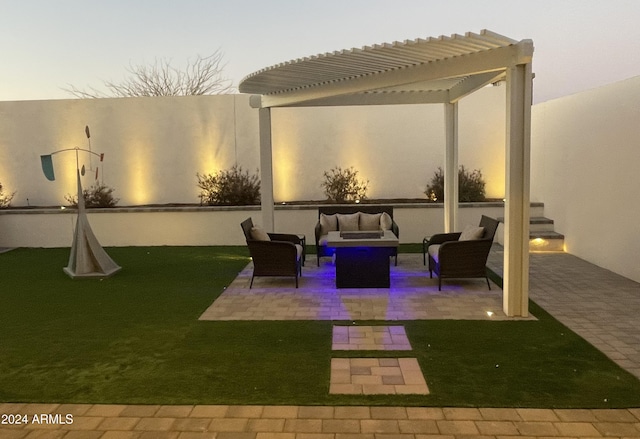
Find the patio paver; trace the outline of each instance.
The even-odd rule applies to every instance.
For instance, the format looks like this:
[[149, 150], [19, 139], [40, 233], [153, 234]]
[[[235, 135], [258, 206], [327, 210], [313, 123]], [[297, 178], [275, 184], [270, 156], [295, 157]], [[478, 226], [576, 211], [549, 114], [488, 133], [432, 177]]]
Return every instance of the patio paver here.
[[[145, 416], [124, 416], [122, 412], [134, 412], [135, 406], [125, 406], [124, 410], [98, 410], [105, 415], [97, 425], [94, 417], [82, 415], [74, 416], [74, 424], [88, 430], [68, 429], [61, 425], [0, 425], [0, 438], [60, 438], [64, 439], [85, 438], [107, 439], [114, 438], [223, 438], [227, 437], [255, 439], [278, 438], [312, 438], [345, 439], [353, 435], [360, 438], [381, 438], [426, 439], [430, 437], [454, 437], [471, 436], [493, 438], [520, 437], [593, 438], [602, 437], [640, 439], [640, 409], [602, 410], [569, 410], [473, 409], [411, 407], [370, 407], [366, 406], [324, 407], [287, 406], [283, 411], [276, 406], [220, 406], [207, 417], [193, 417], [193, 411], [202, 414], [206, 411], [198, 408], [211, 406], [158, 407], [160, 414], [166, 410], [174, 415], [171, 419]], [[53, 414], [67, 415], [67, 410], [78, 413], [86, 412], [84, 405], [80, 410], [69, 403], [54, 410]], [[37, 414], [38, 406], [26, 404], [21, 408]], [[8, 404], [1, 404], [0, 410], [3, 414]]]
[[[568, 253], [530, 253], [530, 297], [550, 314], [601, 351], [623, 368], [640, 378], [640, 325], [637, 320], [640, 313], [640, 284], [610, 271], [592, 264]], [[502, 273], [503, 248], [495, 243], [487, 265], [498, 273]]]
[[411, 346], [403, 326], [379, 326], [333, 326], [332, 350], [411, 350]]
[[248, 289], [252, 271], [251, 262], [201, 316], [200, 320], [380, 320], [386, 321], [430, 319], [485, 320], [502, 320], [509, 319], [503, 312], [501, 291], [495, 284], [490, 291], [483, 279], [461, 280], [443, 285], [442, 291], [438, 291], [437, 279], [431, 279], [420, 254], [400, 254], [398, 266], [391, 266], [391, 289], [339, 289], [335, 288], [335, 267], [330, 261], [322, 261], [320, 267], [308, 263], [304, 268], [299, 288], [295, 288], [290, 278], [260, 278], [255, 281], [252, 289]]
[[385, 394], [417, 394], [428, 395], [429, 391], [416, 358], [332, 358], [331, 363], [330, 394], [362, 394], [366, 395]]

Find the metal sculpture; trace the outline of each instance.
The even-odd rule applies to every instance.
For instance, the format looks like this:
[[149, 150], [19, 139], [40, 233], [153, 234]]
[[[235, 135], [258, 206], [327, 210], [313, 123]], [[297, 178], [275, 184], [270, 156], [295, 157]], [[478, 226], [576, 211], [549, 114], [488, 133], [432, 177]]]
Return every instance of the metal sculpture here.
[[[91, 161], [92, 156], [97, 156], [102, 163], [105, 155], [93, 152], [91, 148], [89, 127], [85, 126], [85, 131], [89, 145], [89, 149], [83, 149], [78, 147], [59, 150], [47, 155], [41, 155], [41, 163], [44, 175], [49, 181], [55, 181], [53, 162], [53, 155], [63, 152], [76, 151], [76, 165], [78, 206], [78, 211], [75, 230], [68, 266], [63, 268], [64, 272], [72, 278], [97, 278], [109, 277], [121, 269], [111, 258], [102, 247], [92, 231], [86, 212], [81, 179], [81, 175], [85, 175], [85, 166], [79, 167], [79, 152], [89, 153], [91, 170], [93, 167]], [[98, 180], [98, 166], [94, 177]]]

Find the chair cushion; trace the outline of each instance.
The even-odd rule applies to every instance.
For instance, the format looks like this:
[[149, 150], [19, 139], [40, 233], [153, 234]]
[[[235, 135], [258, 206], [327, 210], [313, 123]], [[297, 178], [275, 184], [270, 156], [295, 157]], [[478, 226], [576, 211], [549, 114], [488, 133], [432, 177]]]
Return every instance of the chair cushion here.
[[303, 248], [302, 245], [298, 244], [295, 244], [297, 255], [297, 259], [298, 261], [301, 257], [303, 252]]
[[391, 217], [388, 213], [384, 212], [381, 216], [380, 221], [380, 225], [383, 230], [391, 230], [393, 222], [392, 218]]
[[251, 229], [251, 235], [252, 239], [259, 241], [269, 241], [271, 240], [268, 234], [262, 228], [253, 226]]
[[359, 212], [352, 214], [337, 214], [339, 230], [342, 231], [359, 231]]
[[428, 247], [428, 251], [429, 255], [433, 258], [435, 262], [438, 262], [439, 252], [439, 250], [441, 246], [440, 244], [433, 244]]
[[476, 240], [481, 239], [484, 233], [484, 227], [479, 227], [467, 225], [459, 237], [459, 241]]
[[328, 215], [322, 213], [320, 216], [320, 235], [327, 235], [329, 231], [338, 231], [338, 222], [336, 214]]
[[381, 213], [375, 214], [371, 214], [360, 212], [359, 223], [359, 230], [367, 231], [371, 231], [380, 230], [381, 226], [380, 225], [380, 220], [382, 215]]

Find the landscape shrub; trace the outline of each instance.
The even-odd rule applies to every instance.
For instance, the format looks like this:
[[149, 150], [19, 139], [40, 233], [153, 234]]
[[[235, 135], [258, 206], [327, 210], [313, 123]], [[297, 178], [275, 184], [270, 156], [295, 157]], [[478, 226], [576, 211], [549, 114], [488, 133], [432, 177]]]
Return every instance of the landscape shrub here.
[[5, 193], [1, 182], [0, 184], [0, 208], [5, 208], [9, 207], [13, 198], [15, 194], [15, 192], [8, 194], [10, 193]]
[[201, 204], [212, 205], [239, 206], [260, 204], [260, 187], [261, 183], [256, 169], [256, 174], [250, 175], [248, 171], [243, 172], [242, 167], [236, 165], [228, 170], [222, 170], [215, 174], [196, 174], [198, 179], [198, 186], [201, 190], [200, 194]]
[[[90, 208], [102, 208], [115, 207], [119, 199], [113, 196], [114, 189], [102, 183], [96, 183], [87, 189], [83, 189], [83, 195], [85, 207]], [[69, 194], [65, 196], [66, 201], [72, 206], [77, 207], [78, 202], [77, 195]]]
[[337, 167], [324, 172], [324, 180], [321, 185], [324, 189], [325, 194], [328, 200], [336, 203], [353, 202], [358, 202], [367, 198], [366, 194], [368, 187], [369, 181], [362, 181], [357, 178], [358, 172], [354, 167], [346, 168]]
[[[461, 165], [458, 172], [459, 194], [459, 202], [476, 202], [485, 200], [485, 182], [481, 172], [479, 169], [468, 171], [465, 167]], [[435, 202], [444, 202], [444, 172], [440, 166], [432, 178], [430, 183], [427, 187], [425, 193], [430, 201]]]

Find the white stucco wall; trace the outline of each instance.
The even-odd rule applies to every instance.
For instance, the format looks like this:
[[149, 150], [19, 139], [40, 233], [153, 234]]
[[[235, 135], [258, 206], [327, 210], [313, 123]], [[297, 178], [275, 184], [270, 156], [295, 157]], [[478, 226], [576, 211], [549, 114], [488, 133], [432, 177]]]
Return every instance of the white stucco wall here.
[[566, 251], [588, 261], [640, 282], [640, 267], [637, 257], [640, 240], [640, 198], [638, 192], [640, 180], [640, 76], [592, 90], [539, 104], [532, 108], [532, 201], [543, 201], [545, 205], [545, 216], [554, 219], [556, 231], [565, 234]]
[[[367, 106], [274, 109], [272, 116], [273, 129], [274, 197], [276, 201], [324, 199], [321, 187], [324, 172], [336, 167], [348, 168], [352, 166], [359, 171], [358, 178], [369, 181], [368, 197], [373, 198], [422, 198], [427, 185], [438, 168], [444, 166], [444, 106], [436, 104], [428, 105]], [[459, 163], [471, 169], [481, 169], [487, 183], [487, 197], [500, 198], [504, 196], [505, 87], [487, 87], [461, 100], [459, 106]]]
[[[75, 194], [75, 153], [55, 154], [54, 159], [56, 181], [48, 182], [42, 173], [39, 156], [66, 148], [88, 148], [84, 127], [90, 125], [92, 151], [105, 153], [104, 167], [100, 169], [100, 180], [114, 188], [120, 206], [175, 203], [195, 203], [199, 202], [196, 173], [214, 173], [237, 164], [253, 173], [259, 166], [258, 110], [251, 109], [247, 95], [0, 102], [0, 180], [8, 191], [17, 191], [13, 206], [66, 205], [65, 194]], [[321, 187], [323, 172], [337, 166], [358, 168], [361, 178], [370, 180], [368, 196], [372, 198], [421, 198], [428, 182], [438, 167], [443, 165], [444, 136], [443, 105], [415, 105], [407, 106], [279, 109], [272, 110], [275, 201], [320, 200], [325, 197]], [[462, 100], [460, 104], [460, 163], [470, 168], [480, 168], [486, 177], [488, 197], [503, 197], [504, 190], [504, 87], [487, 87]], [[89, 160], [89, 154], [80, 154], [82, 166], [98, 165], [96, 159]], [[94, 172], [88, 172], [82, 181], [85, 188], [93, 183]]]
[[[115, 189], [114, 195], [120, 199], [119, 205], [130, 205], [164, 203], [195, 203], [199, 202], [196, 172], [207, 173], [229, 168], [237, 161], [246, 169], [255, 170], [259, 163], [256, 152], [258, 141], [257, 111], [250, 108], [247, 95], [224, 95], [218, 96], [102, 99], [0, 102], [0, 180], [6, 188], [17, 192], [13, 205], [38, 205], [67, 204], [64, 199], [66, 194], [75, 193], [75, 153], [61, 153], [53, 156], [56, 181], [50, 182], [43, 176], [39, 156], [66, 148], [88, 148], [84, 130], [85, 124], [90, 126], [92, 151], [105, 153], [104, 167], [99, 178]], [[89, 171], [83, 179], [83, 185], [88, 188], [94, 181], [95, 173]], [[89, 168], [89, 155], [80, 153], [81, 164]], [[98, 160], [92, 158], [95, 167]]]

